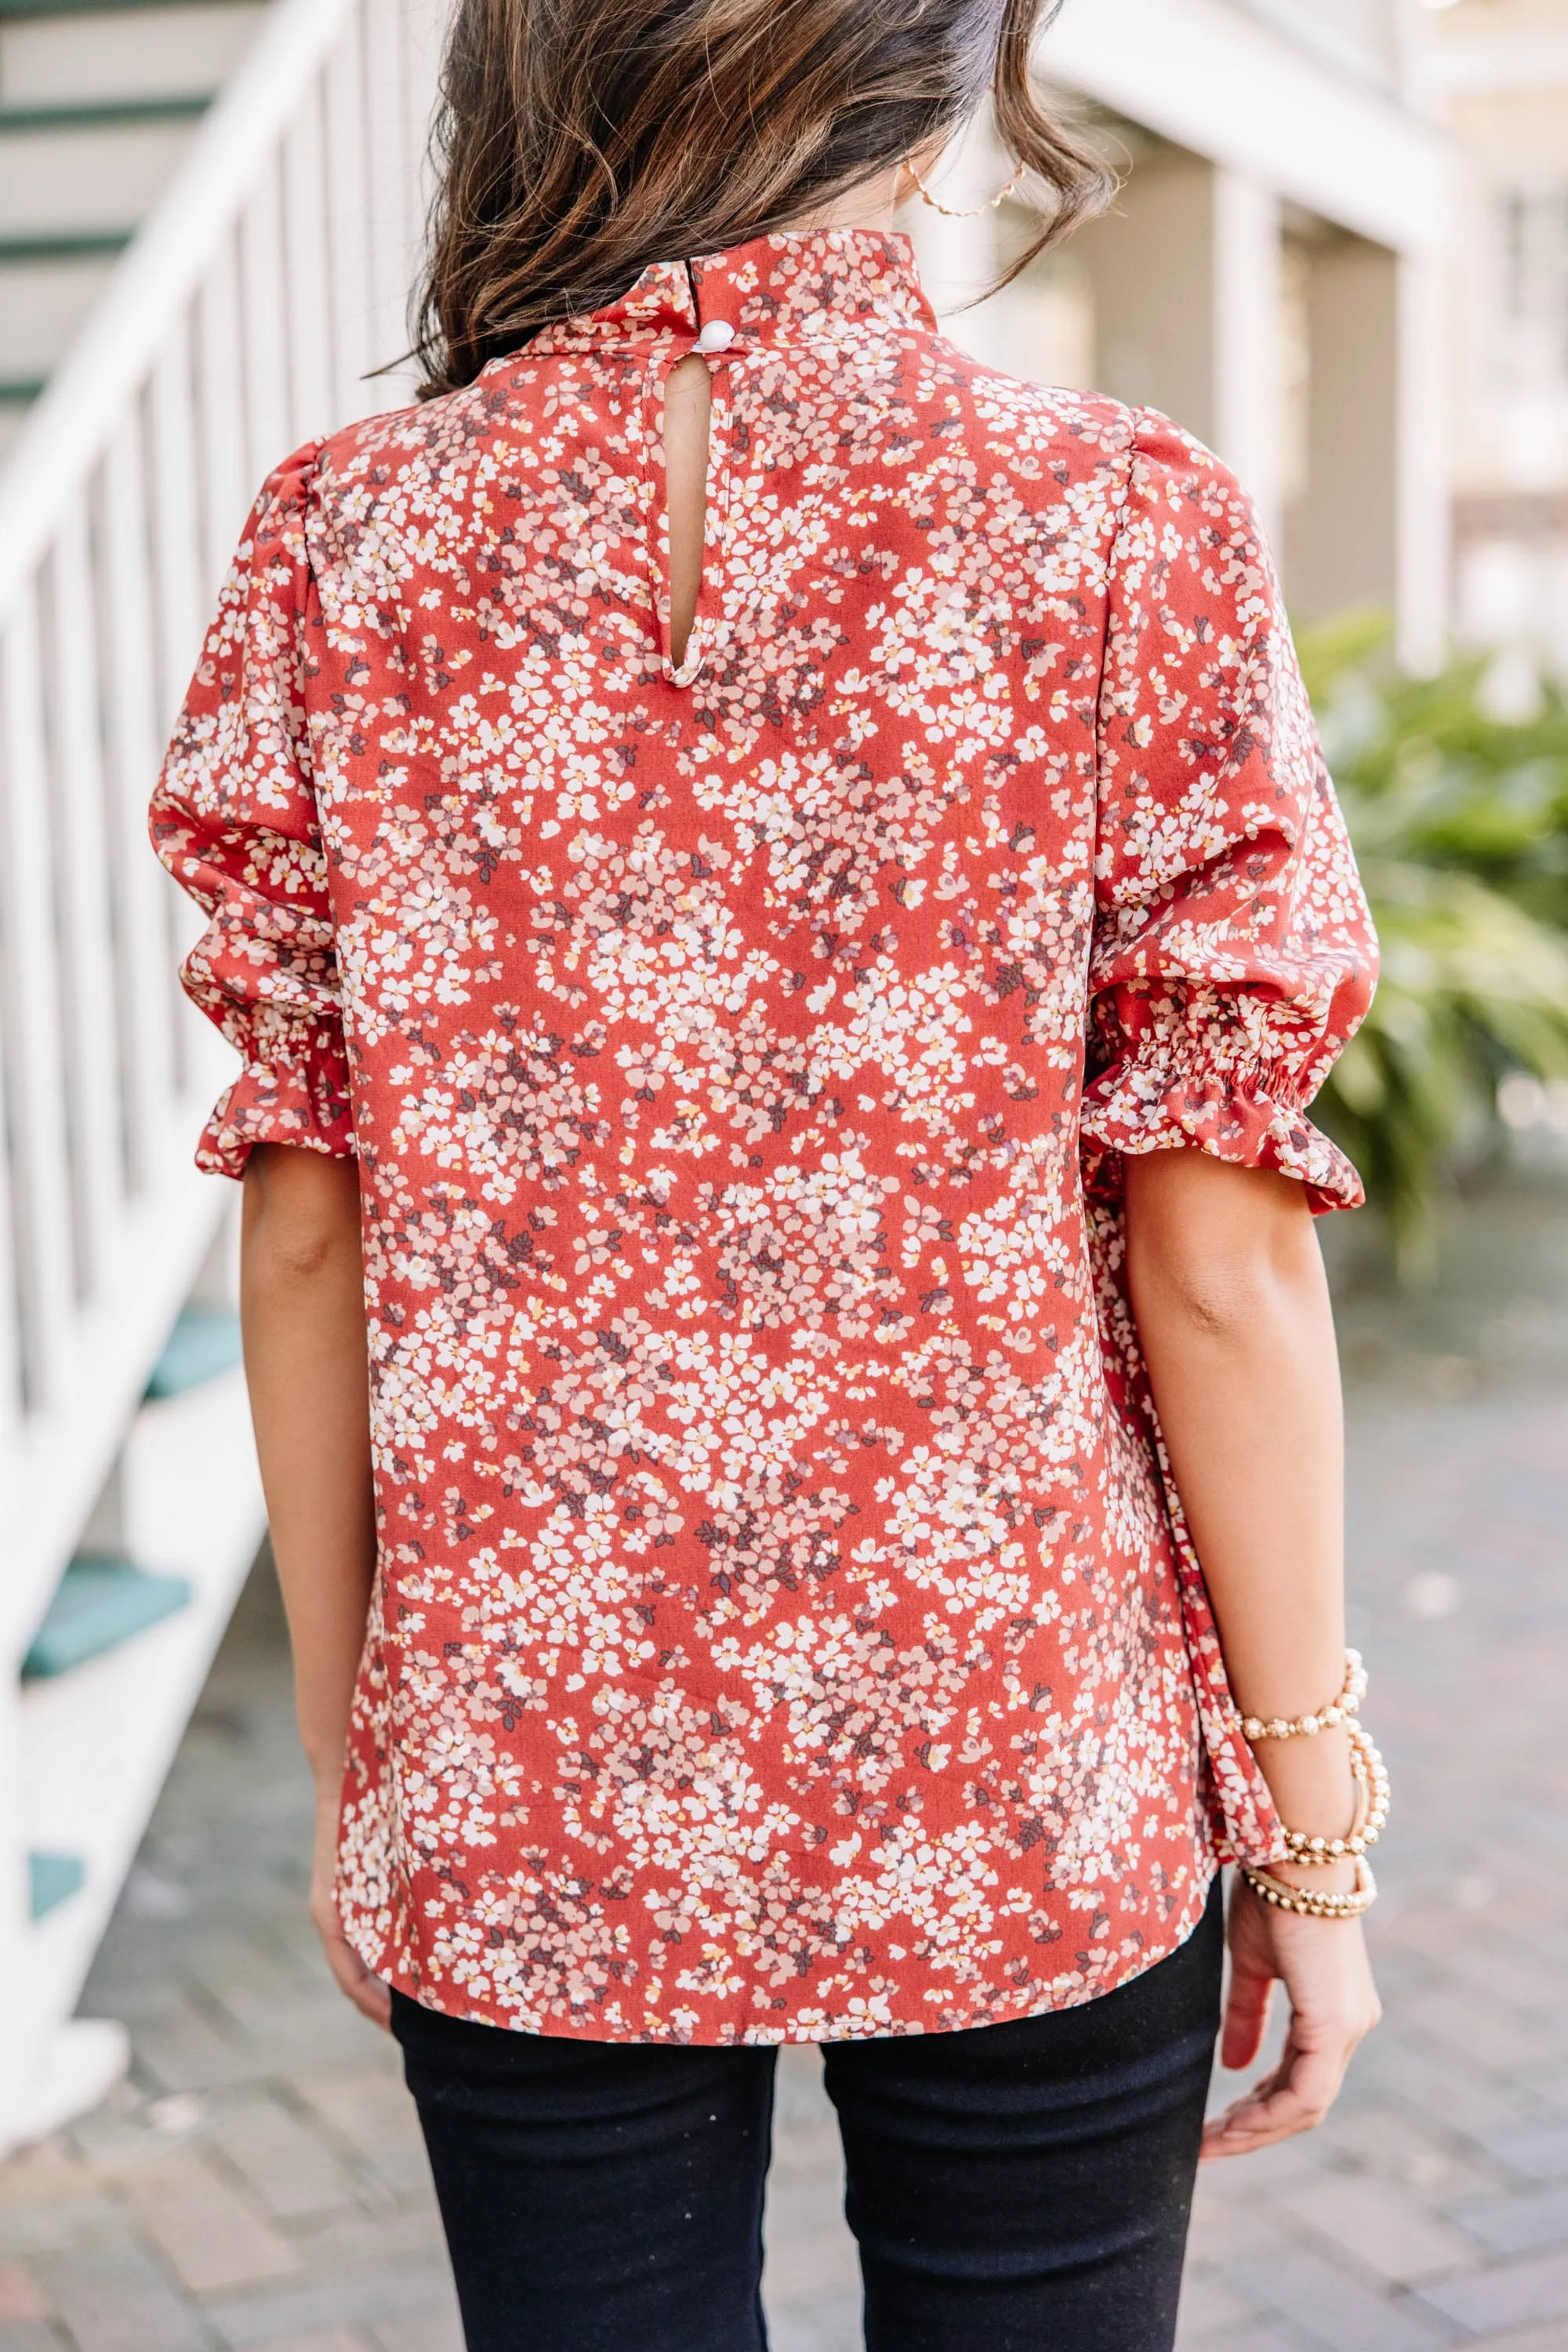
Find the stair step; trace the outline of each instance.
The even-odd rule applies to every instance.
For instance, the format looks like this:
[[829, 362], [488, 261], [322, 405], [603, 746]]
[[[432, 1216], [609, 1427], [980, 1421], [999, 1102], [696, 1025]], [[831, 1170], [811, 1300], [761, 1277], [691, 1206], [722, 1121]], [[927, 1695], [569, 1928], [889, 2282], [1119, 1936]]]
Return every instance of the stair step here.
[[127, 1559], [83, 1556], [69, 1563], [23, 1664], [23, 1680], [46, 1680], [60, 1676], [119, 1646], [188, 1605], [193, 1590], [185, 1578], [153, 1575]]
[[149, 1402], [175, 1398], [236, 1368], [243, 1360], [239, 1318], [230, 1308], [191, 1307], [183, 1311], [153, 1370], [145, 1392]]
[[67, 1853], [36, 1852], [28, 1854], [30, 1916], [36, 1923], [82, 1890], [86, 1880], [86, 1864], [80, 1857]]
[[0, 241], [92, 233], [102, 235], [132, 231], [155, 201], [188, 145], [194, 129], [190, 121], [160, 119], [80, 127], [19, 130], [0, 138]]
[[209, 97], [227, 80], [266, 14], [266, 0], [156, 0], [154, 5], [62, 9], [6, 9], [0, 0], [0, 103], [10, 108], [107, 101]]
[[57, 262], [60, 263], [115, 258], [128, 247], [132, 232], [127, 229], [72, 231], [0, 237], [0, 268]]
[[67, 131], [148, 123], [187, 122], [200, 118], [211, 102], [210, 93], [104, 98], [68, 102], [52, 100], [32, 105], [0, 104], [0, 139], [38, 132]]
[[0, 399], [14, 404], [23, 386], [41, 387], [109, 284], [120, 246], [117, 240], [107, 255], [100, 249], [31, 256], [0, 248]]
[[[47, 20], [85, 16], [121, 16], [174, 13], [170, 0], [0, 0], [0, 24]], [[236, 5], [236, 0], [175, 0], [179, 8], [194, 15], [222, 12]]]

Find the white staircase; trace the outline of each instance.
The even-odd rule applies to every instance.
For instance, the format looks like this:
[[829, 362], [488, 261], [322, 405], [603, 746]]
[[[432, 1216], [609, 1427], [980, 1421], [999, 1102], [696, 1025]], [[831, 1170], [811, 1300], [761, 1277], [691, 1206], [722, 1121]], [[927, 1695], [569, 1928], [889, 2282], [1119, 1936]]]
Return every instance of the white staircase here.
[[105, 286], [131, 236], [172, 176], [210, 102], [236, 68], [263, 16], [265, 0], [0, 0], [0, 457]]
[[144, 804], [225, 565], [263, 473], [302, 439], [408, 397], [407, 380], [365, 373], [399, 358], [421, 207], [419, 176], [445, 0], [0, 0], [0, 406], [12, 437], [0, 464], [0, 2150], [47, 2129], [96, 2098], [125, 2061], [117, 2026], [71, 2019], [79, 1989], [263, 1527], [232, 1320], [231, 1187], [193, 1171], [193, 1140], [232, 1057], [179, 996], [174, 969], [193, 921], [145, 846]]

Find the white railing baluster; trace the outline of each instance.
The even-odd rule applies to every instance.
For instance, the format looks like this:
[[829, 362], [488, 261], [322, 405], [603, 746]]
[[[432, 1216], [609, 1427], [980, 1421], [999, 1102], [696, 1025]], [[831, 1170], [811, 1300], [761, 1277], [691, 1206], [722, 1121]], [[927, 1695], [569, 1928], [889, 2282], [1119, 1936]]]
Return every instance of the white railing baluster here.
[[[397, 362], [407, 347], [406, 316], [412, 247], [408, 160], [405, 130], [405, 62], [397, 12], [366, 7], [365, 16], [365, 68], [372, 367], [377, 371]], [[405, 396], [396, 379], [377, 375], [378, 406], [394, 406]]]
[[202, 480], [204, 572], [208, 585], [223, 579], [258, 483], [251, 478], [242, 348], [237, 236], [232, 229], [218, 251], [197, 300], [198, 389], [196, 452]]
[[0, 941], [3, 945], [7, 1058], [22, 1315], [24, 1394], [32, 1415], [64, 1404], [62, 1370], [73, 1323], [74, 1290], [59, 1011], [58, 942], [55, 925], [47, 799], [49, 780], [43, 703], [44, 679], [37, 588], [12, 614], [0, 646], [0, 692], [4, 700], [4, 838], [0, 845]]
[[128, 1155], [132, 1188], [140, 1192], [153, 1179], [156, 1138], [172, 1108], [173, 1052], [163, 877], [146, 852], [146, 779], [156, 771], [161, 750], [154, 699], [156, 643], [146, 593], [151, 542], [140, 410], [132, 409], [110, 446], [104, 468], [101, 619], [105, 646], [110, 857], [116, 900], [117, 1013], [125, 1079]]
[[149, 392], [151, 509], [153, 520], [153, 575], [159, 645], [158, 728], [167, 737], [187, 689], [202, 640], [210, 596], [207, 570], [203, 559], [195, 459], [197, 449], [194, 411], [190, 312], [184, 305], [170, 320], [166, 342], [153, 373]]
[[110, 1280], [121, 1236], [121, 1092], [111, 953], [112, 929], [106, 857], [108, 809], [103, 762], [101, 675], [92, 580], [91, 514], [85, 502], [74, 508], [59, 535], [53, 565], [52, 625], [45, 687], [54, 714], [56, 792], [52, 831], [62, 978], [62, 1045], [79, 1295], [89, 1298]]
[[[16, 1075], [8, 1067], [7, 1014], [11, 1010], [5, 988], [4, 940], [0, 937], [0, 1528], [5, 1526], [16, 1506], [19, 1470], [17, 1454], [25, 1405], [22, 1353], [24, 1339], [16, 1211], [12, 1175], [12, 1154], [19, 1130], [19, 1109], [16, 1097]], [[0, 851], [8, 845], [5, 822], [5, 751], [0, 744]], [[0, 1840], [0, 1872], [4, 1872], [4, 1843]]]
[[426, 221], [435, 193], [435, 161], [430, 152], [430, 135], [440, 95], [440, 79], [447, 21], [445, 13], [412, 9], [402, 12], [401, 22], [405, 58], [405, 137], [416, 164], [406, 182], [405, 231], [412, 271], [421, 252]]
[[[208, 585], [200, 537], [191, 356], [192, 320], [184, 307], [170, 321], [168, 341], [154, 369], [149, 390], [149, 457], [159, 669], [158, 734], [168, 738], [196, 663], [203, 633]], [[183, 1093], [192, 1075], [192, 1034], [180, 1008], [171, 1000], [175, 1086]], [[165, 957], [173, 970], [189, 936], [184, 909], [170, 890], [163, 891]]]
[[317, 77], [302, 107], [284, 150], [283, 184], [285, 285], [292, 375], [294, 437], [300, 442], [325, 434], [340, 422], [335, 401], [329, 253], [323, 230], [328, 197], [324, 163], [321, 79]]
[[370, 360], [372, 261], [369, 231], [369, 190], [366, 144], [363, 33], [364, 0], [355, 0], [349, 29], [328, 60], [325, 77], [327, 115], [331, 129], [327, 155], [329, 202], [329, 256], [332, 289], [336, 414], [343, 423], [358, 418], [377, 404], [376, 389], [365, 380]]
[[299, 440], [292, 397], [288, 307], [284, 289], [283, 228], [279, 155], [274, 153], [247, 208], [241, 226], [242, 299], [247, 406], [250, 429], [250, 471], [257, 485], [289, 454]]

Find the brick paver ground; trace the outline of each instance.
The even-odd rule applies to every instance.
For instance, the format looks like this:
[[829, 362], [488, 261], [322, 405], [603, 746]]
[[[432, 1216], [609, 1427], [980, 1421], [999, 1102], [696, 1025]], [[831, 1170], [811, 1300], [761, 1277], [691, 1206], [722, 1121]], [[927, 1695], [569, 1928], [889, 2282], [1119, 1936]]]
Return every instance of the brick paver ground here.
[[[1195, 2221], [1181, 2352], [1415, 2352], [1456, 2343], [1491, 2352], [1568, 2352], [1568, 1199], [1514, 1192], [1458, 1221], [1440, 1283], [1414, 1303], [1349, 1286], [1342, 1318], [1350, 1370], [1354, 1627], [1376, 1677], [1369, 1717], [1391, 1760], [1398, 1811], [1379, 1872], [1385, 1896], [1372, 1917], [1388, 2021], [1363, 2054], [1342, 2104], [1319, 2135], [1205, 2177]], [[95, 1970], [84, 2008], [126, 2020], [136, 2045], [133, 2076], [90, 2118], [0, 2168], [0, 2352], [458, 2352], [459, 2338], [421, 2152], [393, 2053], [330, 1988], [300, 1912], [309, 1796], [293, 1740], [281, 1627], [269, 1581], [258, 1573], [243, 1602]], [[808, 2053], [785, 2059], [770, 2212], [768, 2294], [775, 2352], [853, 2352], [858, 2342], [853, 2253], [838, 2215], [837, 2141]]]

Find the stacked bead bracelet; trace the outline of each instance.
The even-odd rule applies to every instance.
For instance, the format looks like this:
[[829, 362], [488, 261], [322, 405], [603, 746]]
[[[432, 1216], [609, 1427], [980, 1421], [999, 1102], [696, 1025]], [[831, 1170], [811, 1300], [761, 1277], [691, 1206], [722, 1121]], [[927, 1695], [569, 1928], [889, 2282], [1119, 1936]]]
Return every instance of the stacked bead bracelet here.
[[1262, 1900], [1278, 1908], [1303, 1916], [1329, 1918], [1353, 1918], [1366, 1911], [1376, 1897], [1376, 1885], [1364, 1857], [1357, 1857], [1355, 1888], [1345, 1894], [1333, 1894], [1293, 1885], [1256, 1866], [1242, 1864], [1243, 1877]]
[[1295, 1719], [1246, 1717], [1241, 1729], [1249, 1742], [1315, 1734], [1342, 1723], [1348, 1725], [1352, 1773], [1356, 1788], [1355, 1813], [1350, 1829], [1343, 1837], [1330, 1838], [1285, 1828], [1289, 1861], [1300, 1864], [1327, 1866], [1351, 1859], [1355, 1864], [1355, 1886], [1349, 1893], [1332, 1894], [1284, 1882], [1267, 1870], [1243, 1864], [1241, 1873], [1256, 1894], [1273, 1906], [1309, 1916], [1347, 1918], [1361, 1916], [1376, 1897], [1376, 1885], [1364, 1855], [1381, 1833], [1389, 1814], [1389, 1779], [1378, 1748], [1355, 1717], [1368, 1683], [1360, 1655], [1352, 1649], [1346, 1653], [1346, 1675], [1341, 1693], [1328, 1707]]
[[1342, 1838], [1325, 1838], [1287, 1829], [1285, 1832], [1291, 1862], [1327, 1865], [1352, 1857], [1360, 1858], [1377, 1839], [1387, 1820], [1389, 1809], [1388, 1776], [1381, 1756], [1367, 1732], [1357, 1723], [1350, 1726], [1351, 1769], [1357, 1787], [1356, 1816], [1349, 1832]]
[[1353, 1649], [1347, 1649], [1345, 1680], [1338, 1697], [1323, 1709], [1294, 1719], [1247, 1717], [1242, 1721], [1242, 1733], [1249, 1743], [1317, 1734], [1355, 1716], [1367, 1687], [1367, 1677], [1360, 1654]]

